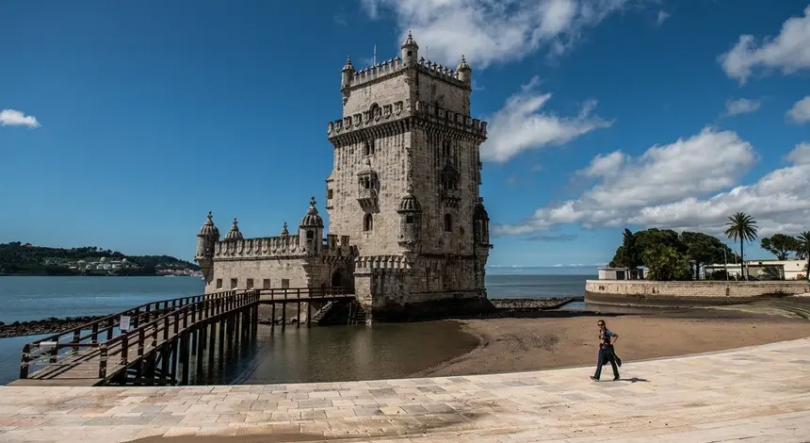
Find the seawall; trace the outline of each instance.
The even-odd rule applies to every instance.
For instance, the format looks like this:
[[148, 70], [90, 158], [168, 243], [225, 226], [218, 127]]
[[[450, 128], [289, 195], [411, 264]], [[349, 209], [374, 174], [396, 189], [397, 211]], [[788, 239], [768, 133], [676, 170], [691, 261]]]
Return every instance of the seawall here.
[[810, 292], [810, 284], [806, 281], [733, 282], [718, 281], [690, 281], [682, 282], [635, 280], [586, 280], [585, 303], [621, 306], [670, 307], [704, 306], [746, 303], [764, 299], [796, 295]]

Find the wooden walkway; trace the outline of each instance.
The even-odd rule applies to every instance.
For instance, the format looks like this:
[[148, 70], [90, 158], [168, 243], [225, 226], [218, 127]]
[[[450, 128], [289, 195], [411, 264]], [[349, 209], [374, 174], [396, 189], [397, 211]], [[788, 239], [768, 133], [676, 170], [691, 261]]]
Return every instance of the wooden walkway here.
[[221, 357], [227, 340], [229, 347], [255, 335], [258, 316], [259, 290], [241, 292], [231, 291], [180, 298], [149, 303], [37, 341], [26, 345], [23, 351], [19, 380], [12, 385], [61, 386], [88, 386], [108, 384], [188, 384], [193, 358], [198, 373], [202, 370], [205, 353], [212, 364], [218, 346]]
[[[285, 307], [290, 304], [296, 306], [296, 327], [300, 327], [302, 320], [302, 309], [306, 311], [306, 321], [307, 327], [311, 327], [313, 322], [317, 323], [320, 318], [327, 314], [330, 309], [336, 306], [336, 302], [351, 302], [355, 300], [355, 294], [347, 293], [344, 289], [308, 288], [275, 288], [260, 290], [260, 304], [271, 304], [271, 328], [275, 327], [277, 316], [276, 305], [280, 304]], [[361, 308], [351, 305], [348, 322], [356, 322], [360, 316], [364, 322], [365, 316]], [[287, 323], [287, 309], [281, 308], [280, 326], [284, 328]]]

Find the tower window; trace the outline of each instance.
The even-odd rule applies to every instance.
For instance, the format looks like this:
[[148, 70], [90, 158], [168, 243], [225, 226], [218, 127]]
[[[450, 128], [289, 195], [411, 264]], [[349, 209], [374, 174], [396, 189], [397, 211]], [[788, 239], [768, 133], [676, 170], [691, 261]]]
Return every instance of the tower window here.
[[375, 144], [373, 138], [372, 140], [366, 141], [364, 144], [364, 155], [366, 156], [373, 155], [375, 152]]
[[452, 232], [452, 216], [449, 214], [445, 214], [444, 219], [444, 231], [447, 232]]
[[363, 223], [363, 230], [366, 231], [372, 231], [373, 229], [373, 218], [372, 214], [367, 214], [364, 216]]
[[414, 220], [414, 216], [412, 215], [407, 215], [405, 220], [406, 224], [413, 224]]
[[443, 142], [443, 154], [448, 157], [452, 156], [452, 149], [450, 141], [446, 140], [444, 141]]
[[312, 240], [314, 237], [314, 231], [310, 230], [307, 230], [306, 234], [307, 240]]
[[328, 189], [327, 194], [327, 199], [333, 199], [333, 189]]
[[406, 53], [408, 57], [411, 57], [412, 55], [412, 51], [408, 50]]

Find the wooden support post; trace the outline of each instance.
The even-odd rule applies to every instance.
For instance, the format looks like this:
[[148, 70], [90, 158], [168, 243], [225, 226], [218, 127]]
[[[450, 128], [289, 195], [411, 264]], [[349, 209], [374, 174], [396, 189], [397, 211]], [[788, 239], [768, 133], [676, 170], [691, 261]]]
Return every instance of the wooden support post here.
[[181, 382], [182, 385], [188, 385], [189, 381], [189, 345], [190, 333], [184, 333], [181, 339], [181, 347], [180, 352], [182, 377]]
[[238, 349], [240, 344], [240, 327], [241, 329], [240, 320], [240, 311], [233, 312], [233, 317], [234, 333], [233, 331], [235, 349]]
[[210, 339], [208, 343], [208, 347], [207, 354], [208, 352], [209, 370], [213, 367], [214, 360], [216, 348], [216, 326], [217, 326], [216, 322], [212, 321], [209, 327], [210, 331]]
[[115, 323], [115, 319], [111, 317], [108, 321], [107, 330], [107, 339], [108, 341], [112, 339], [113, 337], [113, 330]]
[[108, 352], [107, 345], [101, 343], [99, 351], [99, 379], [106, 379], [107, 374], [108, 356]]
[[311, 298], [307, 303], [307, 327], [310, 328], [312, 324], [312, 311]]
[[286, 312], [287, 302], [286, 304], [287, 298], [287, 291], [285, 291], [284, 294], [284, 303], [282, 303], [282, 329], [283, 331], [286, 327]]
[[169, 373], [172, 379], [175, 381], [177, 380], [177, 366], [178, 354], [177, 350], [178, 337], [173, 337], [172, 341], [169, 345]]
[[276, 304], [274, 301], [272, 304], [272, 312], [271, 317], [272, 315], [271, 322], [271, 332], [273, 332], [275, 327], [276, 315]]
[[225, 323], [226, 319], [222, 318], [218, 321], [219, 348], [218, 354], [220, 358], [220, 365], [224, 361], [225, 339]]
[[20, 373], [20, 379], [27, 379], [29, 370], [30, 356], [30, 351], [31, 347], [30, 344], [26, 344], [24, 347], [21, 360]]
[[197, 335], [196, 344], [197, 349], [195, 361], [196, 365], [195, 381], [198, 383], [202, 380], [203, 366], [204, 345], [205, 329], [205, 325], [201, 325], [203, 326], [197, 328]]

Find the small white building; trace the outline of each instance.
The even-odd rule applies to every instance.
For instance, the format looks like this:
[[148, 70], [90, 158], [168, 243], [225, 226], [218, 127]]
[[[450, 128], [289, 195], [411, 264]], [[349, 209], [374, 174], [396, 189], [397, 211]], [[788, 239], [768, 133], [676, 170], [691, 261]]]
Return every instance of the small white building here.
[[599, 280], [638, 280], [646, 278], [646, 270], [642, 268], [640, 269], [618, 268], [609, 268], [602, 268], [598, 269], [598, 276]]
[[[805, 268], [807, 264], [806, 260], [793, 259], [791, 260], [746, 260], [745, 262], [747, 271], [750, 276], [761, 278], [772, 278], [774, 272], [767, 268], [772, 268], [785, 280], [803, 280], [807, 279], [807, 272]], [[703, 266], [704, 278], [709, 278], [714, 273], [726, 269], [730, 278], [742, 278], [741, 264], [713, 264]]]

